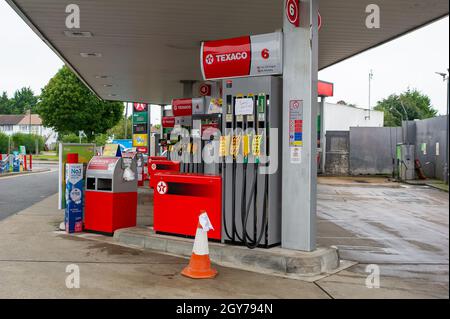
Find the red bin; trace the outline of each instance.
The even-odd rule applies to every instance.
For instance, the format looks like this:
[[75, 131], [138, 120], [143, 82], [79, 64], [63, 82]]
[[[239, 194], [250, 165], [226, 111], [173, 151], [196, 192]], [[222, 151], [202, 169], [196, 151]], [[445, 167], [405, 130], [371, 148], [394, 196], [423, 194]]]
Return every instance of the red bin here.
[[222, 188], [222, 176], [212, 175], [167, 172], [169, 173], [156, 173], [153, 179], [155, 184], [154, 197], [154, 230], [159, 233], [179, 235], [183, 236], [194, 237], [197, 229], [199, 215], [202, 211], [206, 211], [214, 229], [208, 232], [208, 237], [211, 239], [221, 240], [221, 232]]
[[149, 160], [148, 169], [150, 181], [149, 184], [151, 188], [154, 188], [154, 181], [153, 183], [154, 178], [153, 178], [155, 174], [163, 172], [180, 172], [180, 162], [175, 161], [171, 161], [166, 159], [164, 160]]

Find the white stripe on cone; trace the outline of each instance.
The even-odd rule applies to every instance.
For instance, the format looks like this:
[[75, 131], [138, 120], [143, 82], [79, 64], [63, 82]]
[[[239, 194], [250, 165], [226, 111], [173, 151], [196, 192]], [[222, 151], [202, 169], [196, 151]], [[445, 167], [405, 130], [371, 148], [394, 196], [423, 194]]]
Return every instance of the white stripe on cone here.
[[197, 228], [193, 249], [193, 253], [197, 255], [209, 255], [208, 240], [207, 232], [212, 229], [214, 230], [213, 226], [212, 225], [206, 212], [203, 212], [203, 213], [199, 215], [199, 223], [201, 227]]
[[201, 228], [197, 228], [194, 244], [193, 249], [193, 253], [197, 255], [209, 255], [207, 232], [205, 231]]

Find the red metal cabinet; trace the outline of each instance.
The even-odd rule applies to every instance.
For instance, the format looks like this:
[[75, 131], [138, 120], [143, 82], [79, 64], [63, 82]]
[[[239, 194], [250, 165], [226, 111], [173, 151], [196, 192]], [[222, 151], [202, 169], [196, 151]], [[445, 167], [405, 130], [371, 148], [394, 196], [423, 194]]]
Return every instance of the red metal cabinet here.
[[85, 195], [85, 230], [95, 231], [101, 233], [112, 234], [115, 230], [123, 228], [136, 227], [137, 196], [137, 192], [123, 193], [96, 192], [86, 190]]
[[195, 237], [199, 216], [202, 211], [206, 211], [212, 224], [215, 229], [208, 232], [208, 237], [212, 239], [221, 240], [221, 235], [222, 181], [221, 176], [183, 173], [156, 173], [153, 178], [155, 186], [154, 195], [154, 228], [155, 232]]
[[177, 174], [180, 170], [180, 162], [167, 160], [168, 159], [162, 160], [154, 160], [150, 159], [148, 163], [148, 168], [150, 181], [149, 184], [151, 188], [154, 188], [155, 183], [153, 182], [154, 178], [153, 178], [155, 174], [163, 172], [177, 172]]

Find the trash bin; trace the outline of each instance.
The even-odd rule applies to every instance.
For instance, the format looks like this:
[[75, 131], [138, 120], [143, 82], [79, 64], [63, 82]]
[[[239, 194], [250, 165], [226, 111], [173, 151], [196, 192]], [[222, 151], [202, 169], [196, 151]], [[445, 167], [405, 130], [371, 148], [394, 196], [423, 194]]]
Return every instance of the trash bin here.
[[200, 211], [206, 211], [214, 228], [207, 234], [210, 239], [221, 240], [222, 179], [221, 176], [200, 174], [166, 172], [155, 174], [153, 178], [155, 184], [154, 197], [154, 229], [157, 233], [178, 235], [181, 236], [194, 237], [196, 231], [195, 227]]
[[176, 161], [167, 160], [167, 159], [163, 160], [159, 159], [156, 160], [150, 159], [148, 163], [148, 168], [150, 181], [149, 184], [151, 188], [154, 188], [154, 182], [152, 181], [155, 174], [165, 172], [176, 172], [176, 173], [180, 172], [180, 162]]
[[135, 157], [124, 158], [116, 157], [108, 157], [94, 156], [87, 166], [86, 179], [85, 204], [85, 231], [97, 232], [112, 235], [116, 229], [136, 226], [137, 202], [137, 186], [136, 161]]

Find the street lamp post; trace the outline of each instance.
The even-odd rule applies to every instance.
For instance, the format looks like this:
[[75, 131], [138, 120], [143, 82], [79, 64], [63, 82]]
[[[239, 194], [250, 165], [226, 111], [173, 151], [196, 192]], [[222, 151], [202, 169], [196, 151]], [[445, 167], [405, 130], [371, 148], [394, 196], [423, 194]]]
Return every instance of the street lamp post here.
[[448, 117], [449, 113], [449, 109], [450, 99], [449, 101], [450, 94], [450, 90], [449, 73], [449, 69], [447, 69], [447, 73], [437, 72], [435, 73], [437, 74], [441, 76], [442, 76], [444, 83], [446, 80], [447, 84], [447, 108], [446, 117], [447, 115], [446, 124], [446, 156], [444, 168], [444, 181], [448, 186], [449, 178], [449, 166], [448, 168], [449, 162], [449, 119]]

